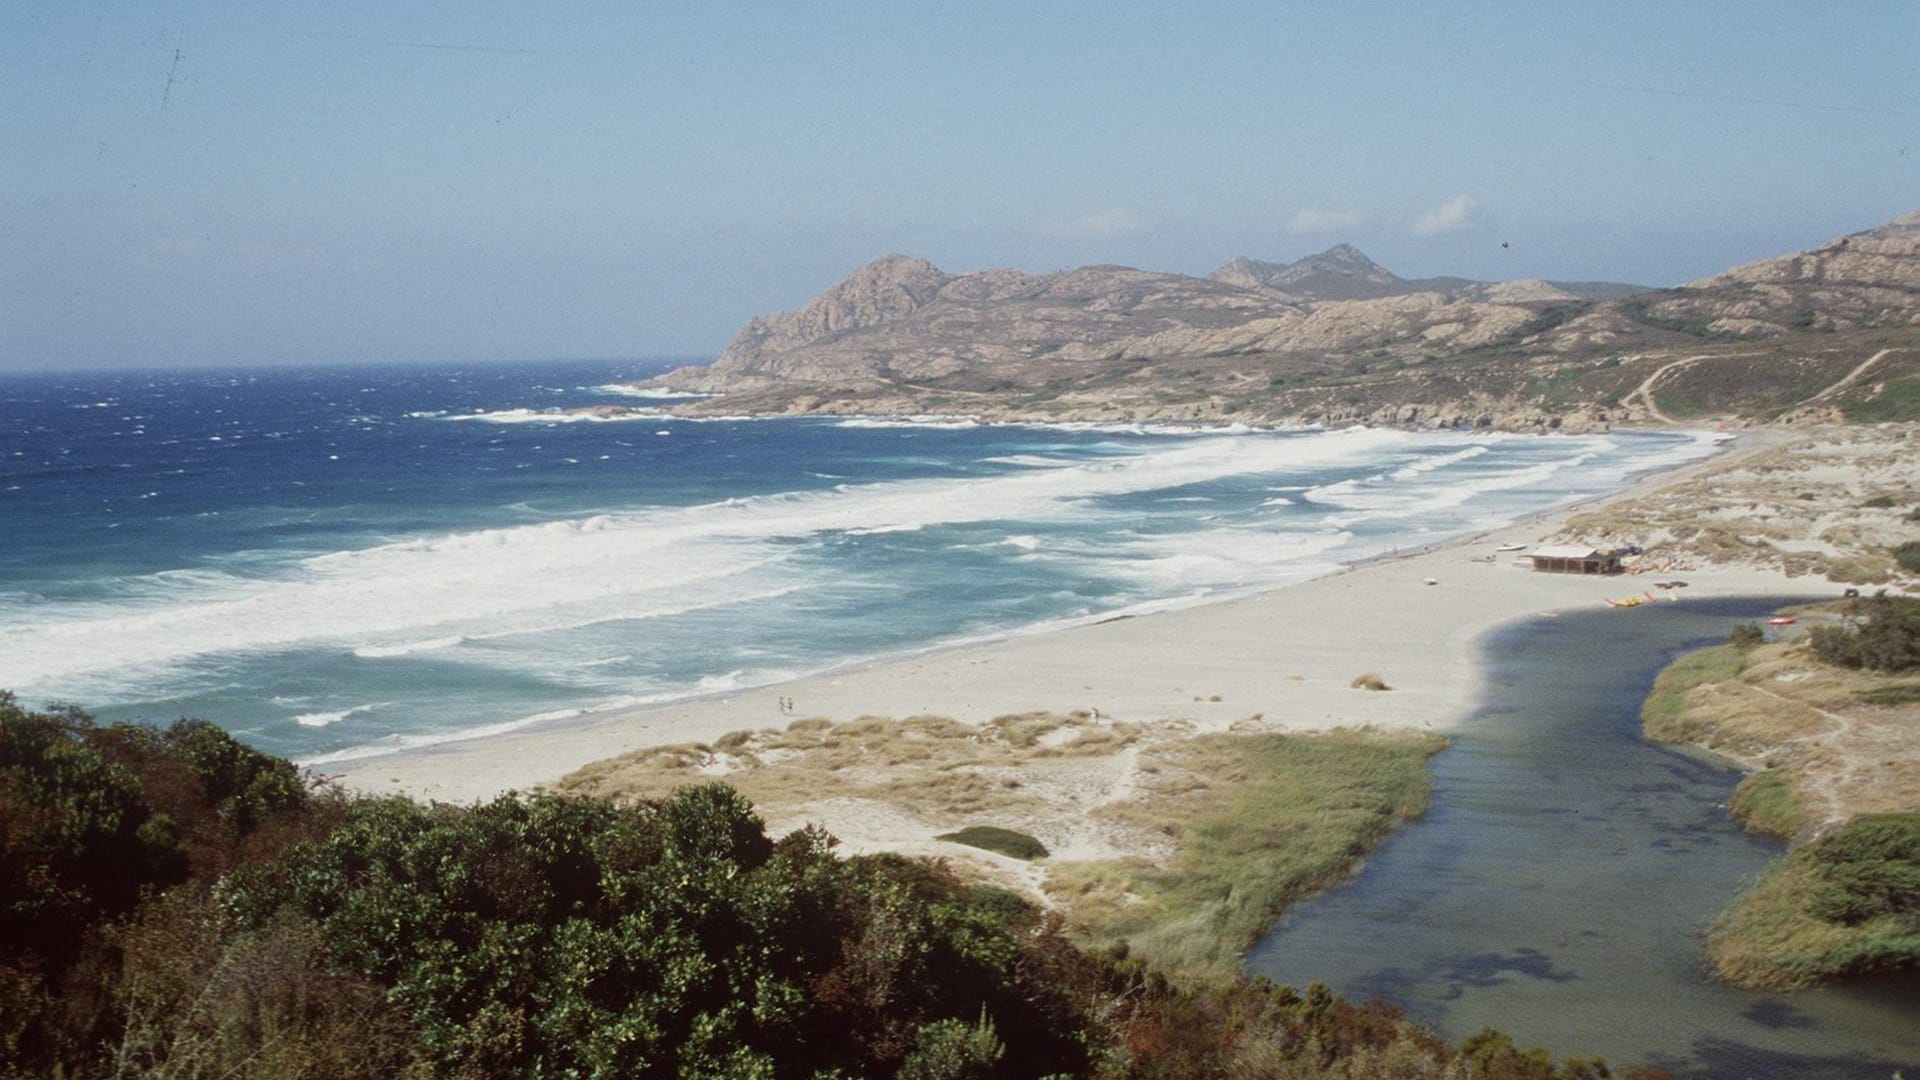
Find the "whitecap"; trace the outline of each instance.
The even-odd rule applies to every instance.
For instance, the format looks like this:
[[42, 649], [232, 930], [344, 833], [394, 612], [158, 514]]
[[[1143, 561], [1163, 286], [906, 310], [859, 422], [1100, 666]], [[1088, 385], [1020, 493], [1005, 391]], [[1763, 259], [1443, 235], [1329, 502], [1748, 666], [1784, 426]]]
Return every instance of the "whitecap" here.
[[712, 396], [705, 393], [648, 388], [626, 384], [606, 384], [591, 388], [595, 391], [604, 394], [650, 400], [697, 400]]
[[351, 707], [347, 709], [333, 712], [315, 712], [296, 715], [292, 718], [296, 723], [304, 727], [326, 727], [351, 717], [373, 711], [387, 706], [392, 703], [371, 703]]
[[462, 636], [456, 635], [419, 641], [406, 642], [389, 645], [370, 645], [355, 647], [351, 651], [354, 656], [364, 659], [382, 659], [443, 650], [463, 644], [467, 639]]

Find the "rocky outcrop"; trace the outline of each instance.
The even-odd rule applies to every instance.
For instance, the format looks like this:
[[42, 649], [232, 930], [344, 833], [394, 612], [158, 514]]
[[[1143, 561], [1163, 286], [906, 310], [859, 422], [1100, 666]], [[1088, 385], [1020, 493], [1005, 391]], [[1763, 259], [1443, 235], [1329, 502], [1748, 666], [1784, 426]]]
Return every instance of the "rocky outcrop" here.
[[1920, 213], [1910, 213], [1876, 228], [1842, 237], [1813, 250], [1754, 262], [1646, 298], [1644, 317], [1679, 329], [1740, 336], [1773, 336], [1796, 332], [1827, 332], [1891, 326], [1920, 326]]

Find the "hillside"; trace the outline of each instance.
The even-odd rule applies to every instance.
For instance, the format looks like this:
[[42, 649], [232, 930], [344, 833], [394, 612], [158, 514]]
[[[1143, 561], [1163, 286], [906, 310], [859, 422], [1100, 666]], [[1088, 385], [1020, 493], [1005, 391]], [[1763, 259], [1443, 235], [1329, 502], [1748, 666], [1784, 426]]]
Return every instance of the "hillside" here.
[[1920, 415], [1920, 213], [1806, 251], [1757, 262], [1675, 288], [1639, 291], [1613, 283], [1401, 278], [1345, 243], [1287, 265], [1237, 257], [1206, 278], [1103, 265], [1034, 276], [1011, 268], [950, 275], [926, 260], [891, 254], [860, 269], [798, 310], [751, 319], [712, 366], [679, 368], [649, 385], [715, 395], [683, 409], [692, 412], [954, 413], [1001, 418], [1418, 424], [1535, 430], [1683, 420], [1904, 419]]

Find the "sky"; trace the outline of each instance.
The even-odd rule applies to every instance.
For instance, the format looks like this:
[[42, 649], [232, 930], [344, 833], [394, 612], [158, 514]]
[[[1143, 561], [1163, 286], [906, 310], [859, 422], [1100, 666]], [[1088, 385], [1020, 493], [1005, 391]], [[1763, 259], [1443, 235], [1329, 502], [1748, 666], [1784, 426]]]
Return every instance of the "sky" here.
[[1037, 272], [1099, 262], [1203, 275], [1237, 254], [1283, 262], [1346, 241], [1403, 276], [1544, 277], [1668, 285], [1863, 229], [1920, 207], [1920, 6], [1913, 3], [1216, 3], [818, 3], [522, 2], [8, 0], [0, 25], [0, 369], [716, 355], [752, 314], [795, 308], [860, 265], [889, 251], [924, 256], [950, 272], [1010, 265]]

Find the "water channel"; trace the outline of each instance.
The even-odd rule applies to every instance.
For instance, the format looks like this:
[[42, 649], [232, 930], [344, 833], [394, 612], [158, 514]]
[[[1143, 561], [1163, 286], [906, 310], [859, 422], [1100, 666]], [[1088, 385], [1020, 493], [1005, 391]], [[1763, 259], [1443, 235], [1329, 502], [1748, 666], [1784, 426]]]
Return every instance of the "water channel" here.
[[1355, 999], [1383, 997], [1455, 1041], [1490, 1025], [1558, 1055], [1602, 1055], [1615, 1064], [1659, 1064], [1687, 1077], [1886, 1077], [1896, 1068], [1920, 1066], [1920, 980], [1905, 979], [1780, 995], [1736, 991], [1710, 981], [1701, 963], [1703, 928], [1784, 846], [1743, 834], [1723, 805], [1740, 776], [1709, 761], [1647, 743], [1639, 735], [1638, 709], [1655, 673], [1682, 650], [1723, 641], [1735, 622], [1768, 614], [1774, 604], [1726, 599], [1544, 617], [1496, 630], [1481, 644], [1488, 684], [1484, 703], [1435, 763], [1432, 810], [1378, 849], [1352, 882], [1298, 906], [1249, 956], [1248, 969], [1296, 986], [1316, 979]]

